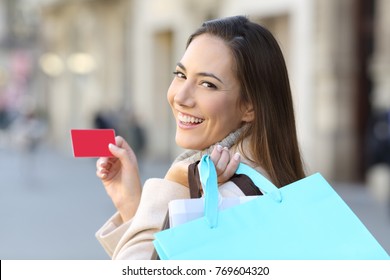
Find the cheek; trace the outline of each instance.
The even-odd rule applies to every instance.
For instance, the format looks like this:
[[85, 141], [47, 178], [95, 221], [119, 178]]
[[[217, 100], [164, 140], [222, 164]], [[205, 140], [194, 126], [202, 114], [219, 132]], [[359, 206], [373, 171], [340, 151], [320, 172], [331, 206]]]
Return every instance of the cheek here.
[[208, 118], [215, 121], [219, 119], [223, 118], [224, 113], [223, 106], [220, 106], [222, 105], [216, 102], [210, 101], [206, 103], [205, 103], [203, 107], [203, 111], [205, 115], [207, 115]]
[[208, 100], [208, 102], [204, 102], [204, 110], [208, 112], [208, 116], [211, 118], [222, 121], [228, 119], [232, 114], [235, 110], [234, 104], [232, 101], [225, 99], [215, 99], [213, 100]]

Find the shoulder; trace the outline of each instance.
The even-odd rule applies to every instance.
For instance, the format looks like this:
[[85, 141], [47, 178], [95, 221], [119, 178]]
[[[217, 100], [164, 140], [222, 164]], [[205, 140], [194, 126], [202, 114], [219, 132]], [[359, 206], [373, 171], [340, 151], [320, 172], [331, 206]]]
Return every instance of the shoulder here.
[[152, 198], [158, 196], [162, 196], [166, 198], [170, 198], [174, 199], [179, 198], [185, 198], [189, 197], [189, 189], [186, 187], [176, 182], [165, 179], [157, 178], [151, 178], [146, 180], [143, 186], [143, 191], [142, 196], [150, 197]]

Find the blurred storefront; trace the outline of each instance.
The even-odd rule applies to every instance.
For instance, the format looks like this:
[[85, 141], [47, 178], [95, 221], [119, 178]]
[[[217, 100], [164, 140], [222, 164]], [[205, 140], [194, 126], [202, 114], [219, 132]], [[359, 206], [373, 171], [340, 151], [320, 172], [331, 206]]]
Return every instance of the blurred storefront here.
[[[379, 135], [386, 145], [381, 146], [379, 154], [389, 153], [389, 119], [384, 118], [379, 127], [374, 124], [377, 113], [386, 115], [390, 107], [390, 42], [390, 24], [385, 12], [390, 12], [390, 2], [385, 0], [261, 0], [214, 0], [37, 0], [31, 2], [32, 19], [40, 21], [33, 24], [36, 39], [22, 48], [29, 53], [36, 85], [32, 89], [49, 122], [49, 133], [51, 141], [66, 152], [70, 151], [68, 132], [70, 128], [94, 126], [97, 114], [113, 117], [121, 125], [120, 132], [126, 131], [126, 121], [131, 126], [129, 119], [134, 117], [145, 130], [147, 137], [146, 155], [150, 157], [170, 159], [180, 152], [174, 141], [175, 126], [166, 98], [166, 92], [172, 78], [171, 72], [183, 53], [188, 35], [205, 20], [216, 17], [243, 14], [269, 27], [277, 37], [286, 56], [294, 94], [299, 133], [308, 173], [319, 171], [331, 180], [346, 181], [363, 181], [373, 166], [383, 162], [374, 162], [369, 160], [378, 148], [372, 140]], [[2, 23], [0, 34], [2, 39], [0, 83], [1, 89], [8, 83], [4, 58], [8, 56], [14, 47], [3, 43], [10, 40], [7, 32], [17, 23], [9, 21]], [[18, 10], [29, 1], [3, 1], [2, 13], [11, 9]]]

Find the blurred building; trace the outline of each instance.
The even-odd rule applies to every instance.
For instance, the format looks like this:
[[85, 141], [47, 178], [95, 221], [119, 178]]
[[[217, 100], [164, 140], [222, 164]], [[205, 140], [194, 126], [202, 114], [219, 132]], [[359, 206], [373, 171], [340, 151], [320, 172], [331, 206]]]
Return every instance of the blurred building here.
[[[390, 137], [390, 126], [382, 125], [373, 130], [376, 113], [389, 113], [390, 103], [390, 86], [388, 78], [390, 74], [390, 23], [386, 13], [390, 11], [390, 2], [385, 0], [213, 0], [35, 0], [32, 11], [39, 14], [39, 68], [42, 74], [38, 95], [42, 101], [50, 123], [51, 140], [64, 150], [70, 149], [68, 130], [77, 127], [92, 127], [97, 113], [116, 115], [120, 111], [137, 117], [138, 122], [146, 129], [147, 141], [147, 155], [156, 158], [172, 158], [180, 152], [174, 141], [175, 126], [166, 98], [166, 93], [172, 78], [171, 73], [183, 53], [188, 35], [204, 21], [211, 18], [243, 14], [268, 27], [277, 37], [285, 54], [289, 70], [295, 103], [300, 141], [309, 173], [320, 171], [327, 178], [342, 181], [363, 180], [368, 169], [387, 160], [378, 160], [372, 157], [377, 146], [371, 139]], [[23, 6], [28, 1], [5, 1]], [[378, 153], [383, 155], [390, 148], [386, 147]], [[4, 36], [4, 29], [10, 29], [12, 25], [1, 28]]]

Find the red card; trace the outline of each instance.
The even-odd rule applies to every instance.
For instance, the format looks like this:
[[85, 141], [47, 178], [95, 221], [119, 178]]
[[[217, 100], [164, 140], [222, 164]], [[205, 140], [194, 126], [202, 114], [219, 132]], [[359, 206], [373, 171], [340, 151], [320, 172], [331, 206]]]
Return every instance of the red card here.
[[71, 132], [72, 143], [74, 155], [76, 157], [114, 157], [111, 153], [108, 148], [109, 143], [115, 144], [115, 131], [112, 129], [72, 129]]

